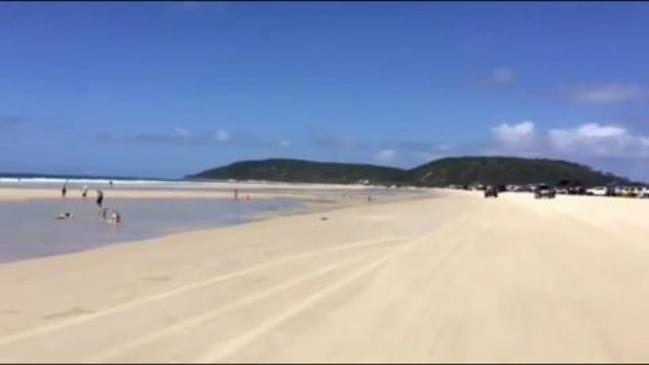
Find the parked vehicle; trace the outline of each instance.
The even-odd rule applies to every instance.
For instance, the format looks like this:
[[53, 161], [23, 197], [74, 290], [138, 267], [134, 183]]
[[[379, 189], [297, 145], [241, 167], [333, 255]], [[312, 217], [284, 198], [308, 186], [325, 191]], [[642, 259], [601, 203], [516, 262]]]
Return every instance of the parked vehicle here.
[[643, 187], [639, 194], [639, 197], [642, 198], [649, 198], [649, 188], [647, 187]]
[[473, 186], [472, 184], [471, 190], [482, 191], [484, 191], [486, 188], [486, 186], [482, 184], [474, 184]]
[[586, 190], [586, 194], [588, 195], [597, 196], [610, 196], [614, 195], [614, 191], [610, 187], [602, 186], [595, 186], [597, 187], [593, 187]]
[[557, 187], [555, 190], [556, 194], [568, 194], [568, 188], [566, 187]]
[[568, 194], [571, 195], [582, 195], [586, 194], [586, 189], [581, 185], [575, 184], [568, 187]]
[[524, 186], [522, 190], [524, 192], [535, 192], [537, 187], [537, 185], [535, 184], [529, 184], [525, 186]]
[[557, 195], [558, 194], [581, 195], [586, 193], [586, 189], [585, 189], [580, 181], [572, 180], [569, 179], [559, 180], [555, 187]]
[[484, 190], [484, 197], [487, 198], [492, 197], [497, 198], [498, 196], [498, 190], [496, 187], [490, 186]]
[[554, 188], [547, 184], [540, 184], [535, 187], [534, 195], [536, 199], [547, 198], [551, 199], [555, 198], [556, 194], [556, 190]]
[[640, 197], [642, 194], [643, 188], [639, 186], [629, 185], [625, 186], [618, 186], [615, 190], [615, 195], [622, 197]]

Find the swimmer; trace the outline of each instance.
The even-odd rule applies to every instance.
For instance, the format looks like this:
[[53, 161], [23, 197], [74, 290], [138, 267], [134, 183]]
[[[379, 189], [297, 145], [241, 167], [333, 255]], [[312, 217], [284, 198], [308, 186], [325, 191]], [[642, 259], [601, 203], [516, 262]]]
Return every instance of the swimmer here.
[[122, 220], [120, 213], [116, 211], [114, 211], [111, 216], [111, 220], [109, 222], [113, 224], [117, 225], [121, 224]]
[[69, 212], [63, 212], [65, 213], [60, 213], [56, 218], [57, 220], [61, 220], [70, 219], [72, 216], [73, 215]]

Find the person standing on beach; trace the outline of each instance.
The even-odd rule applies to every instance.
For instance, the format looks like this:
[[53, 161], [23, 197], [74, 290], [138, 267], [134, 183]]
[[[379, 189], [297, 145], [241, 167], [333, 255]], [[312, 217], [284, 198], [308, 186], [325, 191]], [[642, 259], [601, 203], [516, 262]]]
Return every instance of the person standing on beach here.
[[113, 185], [113, 181], [111, 179], [109, 182], [109, 185], [112, 189]]
[[234, 200], [237, 201], [238, 199], [238, 189], [234, 189]]
[[96, 203], [99, 208], [103, 207], [102, 206], [104, 197], [103, 192], [102, 190], [98, 189], [97, 192], [97, 198]]
[[87, 196], [88, 190], [88, 186], [86, 185], [84, 185], [82, 191], [82, 197], [84, 200]]
[[67, 193], [67, 187], [66, 183], [64, 183], [62, 188], [61, 191], [62, 197], [65, 198]]

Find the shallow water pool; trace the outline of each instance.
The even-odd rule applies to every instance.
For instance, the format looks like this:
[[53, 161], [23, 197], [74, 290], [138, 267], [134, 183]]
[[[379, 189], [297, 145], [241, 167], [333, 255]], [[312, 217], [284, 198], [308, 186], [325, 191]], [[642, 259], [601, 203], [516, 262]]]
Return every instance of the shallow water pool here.
[[[214, 199], [106, 199], [104, 206], [119, 211], [123, 218], [123, 223], [118, 227], [101, 220], [100, 210], [95, 204], [94, 198], [85, 199], [49, 199], [12, 202], [0, 202], [0, 263], [85, 250], [117, 242], [140, 240], [177, 232], [230, 225], [250, 221], [256, 214], [274, 211], [285, 211], [299, 206], [300, 202], [296, 200], [283, 199], [248, 201], [238, 201]], [[67, 220], [54, 219], [58, 214], [66, 211], [72, 213], [73, 217]]]

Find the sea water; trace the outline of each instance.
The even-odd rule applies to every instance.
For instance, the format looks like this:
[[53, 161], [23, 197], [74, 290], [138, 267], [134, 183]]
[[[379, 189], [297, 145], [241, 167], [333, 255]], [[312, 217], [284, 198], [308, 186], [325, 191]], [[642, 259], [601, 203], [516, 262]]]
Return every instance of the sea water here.
[[[216, 199], [114, 199], [106, 200], [106, 206], [119, 211], [123, 220], [122, 224], [116, 226], [103, 220], [100, 210], [91, 196], [86, 199], [46, 199], [0, 202], [0, 263], [85, 250], [118, 242], [141, 240], [178, 232], [237, 224], [249, 221], [258, 213], [267, 213], [273, 211], [285, 211], [299, 206], [300, 202], [296, 200], [282, 199], [248, 201], [243, 199], [239, 201]], [[57, 220], [56, 216], [64, 212], [72, 212], [72, 218], [64, 220]]]

